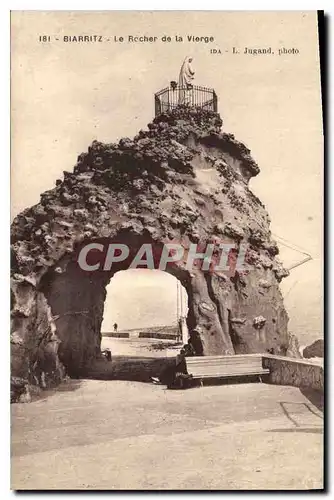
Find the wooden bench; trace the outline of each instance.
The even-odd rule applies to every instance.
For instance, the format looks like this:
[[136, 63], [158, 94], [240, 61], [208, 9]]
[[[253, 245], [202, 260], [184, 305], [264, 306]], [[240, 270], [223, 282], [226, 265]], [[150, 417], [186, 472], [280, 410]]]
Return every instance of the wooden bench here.
[[199, 379], [203, 386], [203, 379], [216, 379], [233, 377], [258, 376], [261, 382], [261, 375], [269, 374], [270, 370], [262, 367], [262, 354], [250, 354], [248, 355], [213, 356], [189, 357], [186, 358], [187, 370], [190, 376], [191, 374], [194, 379]]

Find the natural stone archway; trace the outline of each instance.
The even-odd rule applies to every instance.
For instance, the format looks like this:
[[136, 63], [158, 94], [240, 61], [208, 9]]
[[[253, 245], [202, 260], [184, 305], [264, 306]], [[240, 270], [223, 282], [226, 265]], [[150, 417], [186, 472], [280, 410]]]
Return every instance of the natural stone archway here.
[[12, 227], [12, 375], [41, 384], [38, 373], [43, 372], [43, 384], [57, 383], [64, 374], [64, 368], [72, 374], [82, 374], [99, 354], [105, 289], [113, 274], [128, 267], [131, 258], [112, 268], [112, 272], [82, 272], [77, 263], [78, 253], [83, 245], [92, 242], [124, 242], [135, 253], [143, 243], [151, 243], [157, 249], [170, 242], [178, 242], [187, 250], [191, 243], [209, 243], [218, 238], [225, 242], [249, 244], [246, 261], [252, 268], [246, 272], [236, 272], [234, 276], [218, 274], [197, 269], [186, 270], [184, 260], [167, 268], [186, 288], [189, 300], [188, 329], [197, 353], [205, 355], [262, 352], [286, 354], [289, 344], [287, 318], [278, 284], [287, 273], [276, 258], [279, 249], [271, 237], [268, 214], [259, 199], [250, 191], [248, 184], [251, 177], [259, 173], [259, 168], [250, 155], [250, 151], [232, 135], [220, 132], [222, 123], [219, 115], [211, 111], [180, 106], [173, 111], [160, 115], [133, 139], [121, 139], [118, 144], [104, 144], [94, 141], [87, 153], [80, 155], [72, 173], [64, 172], [64, 180], [56, 180], [56, 187], [42, 194], [40, 203], [16, 216]]
[[[60, 359], [71, 376], [77, 376], [85, 373], [85, 368], [91, 364], [100, 352], [101, 332], [104, 303], [106, 296], [106, 287], [113, 275], [119, 271], [128, 269], [133, 259], [143, 244], [152, 244], [155, 256], [160, 256], [162, 249], [162, 243], [152, 239], [145, 231], [136, 233], [136, 229], [128, 228], [118, 233], [117, 238], [105, 240], [94, 239], [94, 243], [107, 244], [111, 243], [126, 244], [131, 250], [129, 258], [120, 263], [114, 263], [110, 272], [101, 270], [89, 272], [82, 270], [78, 264], [78, 255], [81, 249], [82, 245], [68, 257], [59, 260], [56, 266], [44, 275], [40, 283], [40, 289], [52, 310], [60, 343], [58, 354]], [[189, 330], [196, 338], [195, 343], [200, 354], [205, 353], [217, 352], [225, 354], [234, 354], [234, 349], [230, 337], [221, 326], [217, 309], [209, 294], [207, 282], [201, 270], [193, 270], [189, 271], [184, 268], [185, 262], [181, 262], [176, 266], [167, 266], [165, 270], [181, 281], [188, 294], [188, 314], [187, 321]], [[95, 257], [103, 263], [106, 255], [100, 253]]]

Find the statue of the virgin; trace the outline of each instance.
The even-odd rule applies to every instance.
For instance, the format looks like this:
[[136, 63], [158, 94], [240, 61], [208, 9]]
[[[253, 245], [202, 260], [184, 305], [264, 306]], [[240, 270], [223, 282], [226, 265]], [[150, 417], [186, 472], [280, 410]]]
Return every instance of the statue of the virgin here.
[[187, 56], [182, 64], [179, 76], [179, 98], [178, 100], [179, 104], [184, 104], [189, 101], [189, 91], [191, 91], [193, 84], [194, 77], [195, 73], [191, 65], [192, 61], [192, 57]]

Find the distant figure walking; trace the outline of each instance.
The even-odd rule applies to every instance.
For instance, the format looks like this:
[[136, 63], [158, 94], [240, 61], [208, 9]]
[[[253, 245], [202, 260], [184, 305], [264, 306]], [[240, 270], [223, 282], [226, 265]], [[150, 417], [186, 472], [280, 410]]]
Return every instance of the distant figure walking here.
[[115, 322], [113, 326], [114, 330], [114, 332], [117, 332], [118, 326], [119, 325]]

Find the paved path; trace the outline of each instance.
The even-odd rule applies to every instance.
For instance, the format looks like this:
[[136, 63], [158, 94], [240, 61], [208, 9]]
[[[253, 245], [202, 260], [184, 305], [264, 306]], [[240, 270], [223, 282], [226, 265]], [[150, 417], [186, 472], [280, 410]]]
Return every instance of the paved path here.
[[67, 382], [45, 399], [24, 405], [12, 405], [12, 489], [206, 489], [313, 489], [322, 487], [322, 413], [296, 388], [273, 386], [262, 384], [242, 384], [196, 388], [185, 391], [168, 391], [163, 387], [138, 382], [85, 380]]

